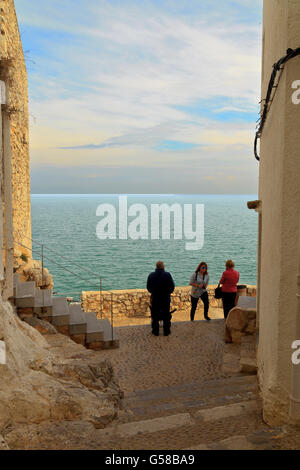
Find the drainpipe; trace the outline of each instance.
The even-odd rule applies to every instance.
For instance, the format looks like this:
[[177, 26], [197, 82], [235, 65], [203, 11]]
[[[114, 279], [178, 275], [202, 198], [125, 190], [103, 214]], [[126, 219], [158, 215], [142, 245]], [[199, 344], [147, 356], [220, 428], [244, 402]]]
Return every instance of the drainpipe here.
[[[290, 420], [292, 424], [300, 424], [300, 364], [292, 364], [292, 383], [290, 401]], [[299, 224], [299, 234], [298, 257], [298, 262], [297, 285], [297, 292], [296, 294], [297, 298], [296, 321], [295, 337], [294, 340], [296, 341], [300, 341], [300, 222]]]
[[258, 240], [257, 263], [257, 270], [256, 303], [256, 328], [259, 329], [260, 304], [260, 293], [261, 265], [261, 261], [262, 229], [262, 200], [257, 200], [255, 201], [249, 201], [247, 204], [249, 210], [255, 210], [258, 214]]

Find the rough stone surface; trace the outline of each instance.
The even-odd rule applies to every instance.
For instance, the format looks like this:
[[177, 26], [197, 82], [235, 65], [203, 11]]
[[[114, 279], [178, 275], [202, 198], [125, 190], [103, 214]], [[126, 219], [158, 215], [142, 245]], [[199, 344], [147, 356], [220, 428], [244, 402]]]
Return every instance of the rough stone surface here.
[[29, 257], [28, 262], [24, 262], [18, 258], [15, 259], [15, 266], [16, 272], [20, 273], [20, 281], [34, 281], [36, 284], [36, 286], [45, 289], [53, 290], [53, 279], [49, 272], [47, 268], [43, 268], [43, 275], [42, 272], [42, 265], [41, 261], [34, 260]]
[[247, 324], [247, 316], [246, 312], [242, 309], [238, 307], [236, 307], [230, 311], [226, 322], [226, 325], [229, 330], [238, 330], [242, 331], [246, 328]]
[[257, 402], [253, 400], [245, 403], [240, 403], [218, 407], [210, 409], [198, 411], [195, 415], [195, 417], [204, 421], [216, 421], [221, 419], [228, 418], [241, 415], [245, 413], [251, 412], [257, 410]]
[[237, 343], [241, 343], [243, 337], [247, 335], [254, 335], [256, 331], [256, 309], [243, 309], [239, 307], [235, 307], [230, 311], [226, 321], [225, 337], [225, 341], [228, 343], [232, 342]]
[[34, 328], [40, 333], [43, 335], [53, 334], [57, 334], [57, 331], [53, 325], [46, 321], [38, 319], [37, 317], [33, 317], [25, 319], [26, 323], [33, 327]]
[[69, 336], [69, 325], [59, 325], [61, 326], [56, 326], [57, 331], [63, 335], [68, 336]]
[[256, 334], [251, 336], [244, 336], [241, 340], [240, 366], [240, 370], [242, 373], [257, 374], [257, 361], [256, 338]]
[[[27, 426], [52, 421], [56, 422], [65, 421], [82, 421], [92, 424], [94, 428], [103, 428], [115, 418], [121, 397], [121, 393], [115, 381], [110, 364], [91, 351], [86, 351], [84, 347], [76, 344], [69, 339], [59, 334], [43, 337], [38, 331], [19, 319], [14, 313], [9, 303], [0, 303], [0, 339], [6, 343], [7, 357], [7, 364], [0, 367], [0, 432], [8, 444], [7, 433], [23, 425]], [[52, 348], [47, 338], [52, 338], [56, 347]]]
[[77, 335], [70, 335], [70, 337], [74, 342], [78, 344], [85, 345], [85, 339], [86, 335], [84, 334], [79, 334]]
[[101, 351], [103, 348], [103, 342], [101, 341], [95, 341], [93, 342], [92, 342], [88, 344], [87, 345], [88, 348], [92, 350], [99, 351]]
[[9, 448], [4, 439], [3, 436], [0, 435], [0, 451], [5, 450], [9, 450]]

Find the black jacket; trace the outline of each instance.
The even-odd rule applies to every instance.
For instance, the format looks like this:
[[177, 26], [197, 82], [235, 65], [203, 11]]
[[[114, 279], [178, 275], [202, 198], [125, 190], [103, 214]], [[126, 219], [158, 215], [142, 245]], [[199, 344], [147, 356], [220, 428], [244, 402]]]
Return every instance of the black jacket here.
[[147, 284], [147, 289], [152, 295], [152, 301], [157, 302], [170, 302], [171, 298], [171, 293], [175, 290], [175, 285], [173, 280], [171, 274], [167, 272], [163, 269], [156, 269], [156, 271], [151, 273], [148, 277]]

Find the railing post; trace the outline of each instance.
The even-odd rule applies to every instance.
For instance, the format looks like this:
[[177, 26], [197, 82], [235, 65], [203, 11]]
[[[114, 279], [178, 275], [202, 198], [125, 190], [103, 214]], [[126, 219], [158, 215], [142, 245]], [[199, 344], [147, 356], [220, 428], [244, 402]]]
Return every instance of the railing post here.
[[42, 271], [42, 283], [41, 288], [43, 288], [44, 284], [44, 245], [42, 245], [41, 248], [41, 255]]
[[113, 293], [111, 293], [111, 341], [113, 341], [113, 335], [114, 337], [113, 328]]

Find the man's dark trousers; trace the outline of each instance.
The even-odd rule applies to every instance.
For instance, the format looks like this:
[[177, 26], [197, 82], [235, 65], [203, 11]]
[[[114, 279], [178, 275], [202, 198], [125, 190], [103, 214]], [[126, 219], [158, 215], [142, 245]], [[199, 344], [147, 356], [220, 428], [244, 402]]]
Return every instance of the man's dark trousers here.
[[170, 334], [171, 323], [170, 304], [171, 303], [167, 303], [163, 306], [160, 304], [155, 303], [155, 299], [154, 301], [152, 301], [151, 313], [152, 323], [152, 331], [154, 335], [159, 335], [159, 321], [163, 321], [163, 327], [164, 335], [166, 336]]

